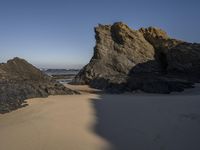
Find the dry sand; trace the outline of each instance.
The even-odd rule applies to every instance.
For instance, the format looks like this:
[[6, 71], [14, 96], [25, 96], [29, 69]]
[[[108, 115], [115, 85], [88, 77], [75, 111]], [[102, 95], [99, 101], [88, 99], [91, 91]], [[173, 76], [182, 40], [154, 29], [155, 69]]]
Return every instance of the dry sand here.
[[59, 96], [51, 96], [47, 98], [37, 98], [28, 100], [29, 106], [23, 108], [0, 116], [0, 150], [97, 150], [106, 149], [109, 145], [100, 137], [93, 132], [93, 128], [96, 120], [94, 112], [89, 99], [98, 99], [98, 96], [93, 94], [85, 94], [83, 95]]
[[183, 93], [175, 93], [171, 95], [141, 94], [130, 95], [130, 94], [119, 95], [97, 94], [93, 94], [97, 91], [86, 86], [70, 86], [70, 88], [79, 89], [83, 95], [59, 96], [51, 96], [47, 98], [37, 98], [28, 100], [29, 106], [17, 110], [0, 116], [0, 150], [105, 150], [109, 149], [124, 150], [200, 150], [200, 93], [199, 86], [195, 89], [191, 89], [187, 90]]

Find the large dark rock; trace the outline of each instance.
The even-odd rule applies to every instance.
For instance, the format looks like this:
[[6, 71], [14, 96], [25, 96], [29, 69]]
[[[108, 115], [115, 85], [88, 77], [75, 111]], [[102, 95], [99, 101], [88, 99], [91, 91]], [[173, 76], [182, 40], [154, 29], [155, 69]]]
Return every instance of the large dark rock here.
[[193, 44], [170, 38], [165, 31], [160, 29], [151, 27], [147, 28], [142, 28], [139, 30], [133, 30], [123, 23], [119, 22], [112, 25], [100, 25], [95, 28], [96, 37], [96, 45], [94, 49], [94, 55], [90, 61], [79, 73], [72, 82], [72, 84], [88, 84], [93, 87], [103, 89], [109, 92], [119, 92], [139, 90], [152, 93], [169, 93], [173, 91], [182, 91], [186, 88], [192, 87], [193, 83], [199, 81], [200, 69], [200, 44]]
[[19, 58], [13, 58], [15, 59], [10, 60], [6, 63], [0, 64], [0, 113], [2, 113], [10, 111], [18, 108], [23, 106], [24, 104], [24, 100], [29, 98], [40, 97], [46, 97], [49, 95], [55, 95], [74, 94], [78, 94], [78, 92], [69, 89], [65, 87], [59, 83], [55, 81], [50, 77], [46, 75], [38, 69], [33, 66], [24, 60]]

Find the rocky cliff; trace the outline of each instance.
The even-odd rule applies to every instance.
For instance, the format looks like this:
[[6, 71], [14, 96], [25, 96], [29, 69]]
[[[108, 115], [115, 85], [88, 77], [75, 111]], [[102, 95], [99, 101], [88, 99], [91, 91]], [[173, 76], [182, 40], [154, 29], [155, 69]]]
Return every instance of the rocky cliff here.
[[43, 73], [38, 69], [33, 66], [24, 60], [19, 58], [15, 58], [11, 60], [10, 60], [6, 63], [4, 63], [0, 64], [0, 113], [2, 113], [10, 111], [23, 106], [24, 104], [24, 100], [29, 98], [40, 97], [47, 97], [48, 95], [67, 94], [77, 94], [78, 92], [69, 89], [58, 83], [48, 76]]
[[112, 25], [100, 25], [95, 28], [96, 37], [96, 45], [94, 49], [94, 55], [90, 61], [79, 73], [72, 82], [72, 84], [88, 84], [93, 87], [103, 89], [110, 92], [117, 92], [141, 90], [146, 92], [157, 93], [169, 93], [173, 91], [181, 91], [192, 86], [193, 83], [199, 81], [200, 69], [200, 44], [190, 43], [170, 38], [165, 31], [157, 28], [150, 27], [137, 30], [130, 29], [127, 25], [121, 22], [119, 22]]

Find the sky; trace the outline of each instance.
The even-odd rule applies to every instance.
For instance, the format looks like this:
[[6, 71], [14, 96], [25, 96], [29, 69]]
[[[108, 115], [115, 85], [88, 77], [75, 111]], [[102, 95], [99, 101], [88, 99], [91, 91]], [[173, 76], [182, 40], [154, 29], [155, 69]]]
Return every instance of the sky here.
[[93, 54], [93, 47], [95, 46], [94, 27], [99, 24], [112, 24], [115, 22], [122, 21], [134, 29], [138, 29], [141, 27], [155, 26], [163, 29], [172, 37], [191, 42], [200, 42], [200, 0], [0, 0], [0, 62], [5, 62], [9, 59], [16, 57], [23, 58], [39, 68], [80, 68], [88, 63]]

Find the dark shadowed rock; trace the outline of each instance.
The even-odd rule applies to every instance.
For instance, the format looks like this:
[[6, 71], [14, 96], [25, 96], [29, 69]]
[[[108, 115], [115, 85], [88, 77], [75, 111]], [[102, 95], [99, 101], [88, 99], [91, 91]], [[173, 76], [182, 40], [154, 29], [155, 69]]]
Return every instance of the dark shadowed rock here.
[[0, 64], [0, 113], [7, 112], [23, 106], [24, 100], [29, 98], [40, 97], [46, 97], [49, 95], [55, 95], [74, 94], [78, 94], [78, 92], [69, 89], [65, 87], [59, 83], [55, 81], [50, 77], [46, 75], [38, 69], [33, 66], [24, 60], [19, 58], [15, 58], [11, 60], [10, 60], [6, 63], [4, 63]]
[[119, 92], [139, 90], [152, 93], [169, 93], [173, 91], [182, 91], [186, 88], [192, 87], [193, 83], [199, 81], [200, 69], [200, 44], [187, 43], [180, 40], [173, 39], [168, 36], [166, 32], [161, 29], [152, 27], [146, 28], [142, 28], [139, 30], [133, 30], [123, 23], [119, 22], [112, 25], [100, 25], [95, 28], [96, 37], [96, 45], [94, 49], [94, 55], [90, 61], [79, 73], [72, 82], [72, 84], [88, 84], [93, 87], [103, 89], [110, 92]]
[[170, 72], [179, 72], [192, 75], [192, 76], [196, 75], [199, 76], [200, 74], [200, 44], [190, 43], [188, 43], [184, 42], [169, 50], [166, 56], [167, 58], [168, 66], [167, 71]]

